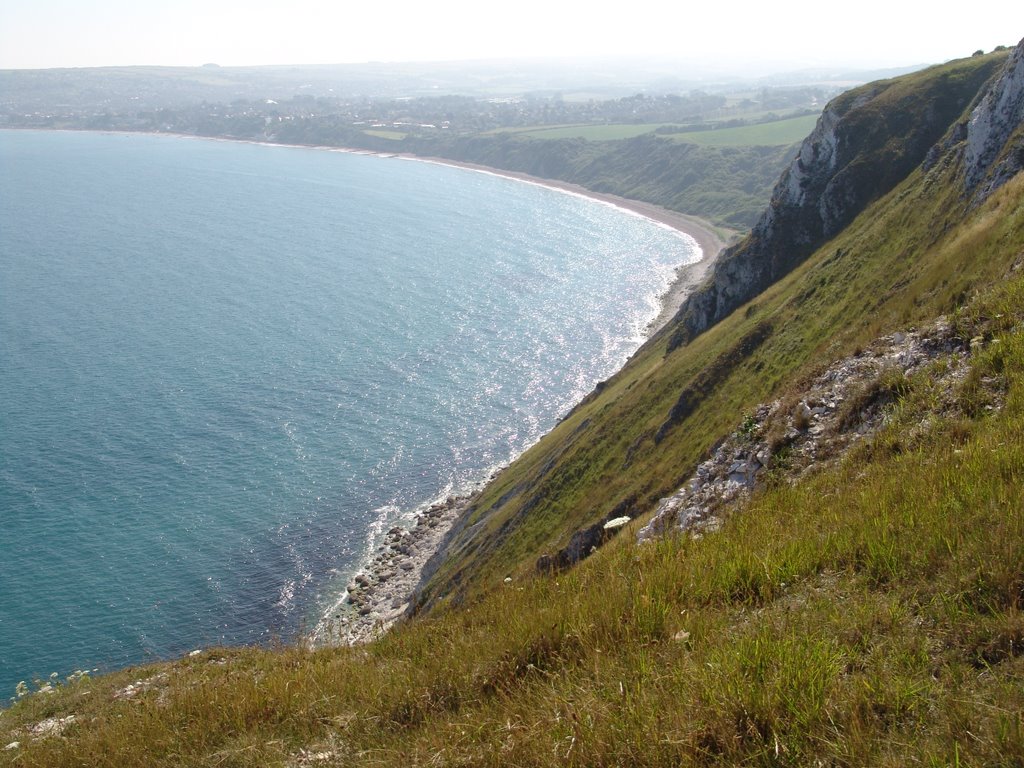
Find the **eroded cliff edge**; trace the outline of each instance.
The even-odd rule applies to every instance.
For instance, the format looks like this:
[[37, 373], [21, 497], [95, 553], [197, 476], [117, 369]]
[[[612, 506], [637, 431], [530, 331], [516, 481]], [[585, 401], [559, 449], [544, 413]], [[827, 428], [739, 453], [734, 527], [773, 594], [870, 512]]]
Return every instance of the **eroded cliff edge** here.
[[[897, 79], [878, 82], [850, 91], [832, 102], [773, 191], [772, 200], [748, 238], [722, 254], [711, 276], [684, 304], [672, 322], [646, 344], [620, 373], [603, 383], [544, 440], [470, 504], [427, 567], [413, 604], [418, 611], [472, 594], [480, 582], [494, 583], [541, 554], [560, 551], [575, 533], [606, 519], [641, 516], [687, 477], [746, 407], [770, 397], [772, 390], [817, 356], [837, 329], [872, 324], [881, 316], [881, 333], [906, 314], [905, 301], [949, 292], [965, 270], [942, 262], [924, 282], [909, 287], [908, 276], [925, 268], [914, 259], [941, 259], [928, 248], [962, 217], [971, 195], [989, 183], [987, 195], [1014, 172], [1021, 135], [1016, 110], [1022, 47], [957, 61]], [[863, 213], [884, 198], [890, 202], [878, 211], [879, 225], [870, 232], [848, 238], [843, 234], [856, 218], [867, 228]], [[839, 243], [796, 285], [791, 274], [832, 239]], [[785, 277], [787, 285], [705, 335], [708, 330]], [[886, 234], [909, 223], [915, 228], [909, 242]], [[891, 193], [905, 181], [911, 182], [908, 201], [892, 200]], [[928, 218], [945, 205], [941, 221]], [[969, 146], [986, 148], [969, 156]]]
[[[849, 92], [830, 103], [773, 190], [770, 203], [746, 239], [724, 252], [708, 281], [682, 305], [672, 325], [669, 350], [685, 344], [787, 274], [870, 205], [892, 189], [929, 158], [929, 153], [947, 133], [965, 142], [965, 182], [969, 190], [986, 181], [987, 194], [1009, 179], [1022, 165], [1019, 126], [1024, 75], [1020, 45], [1009, 59], [993, 56], [981, 67], [968, 60], [938, 66], [914, 76], [872, 83]], [[950, 132], [987, 83], [994, 78], [963, 130]]]

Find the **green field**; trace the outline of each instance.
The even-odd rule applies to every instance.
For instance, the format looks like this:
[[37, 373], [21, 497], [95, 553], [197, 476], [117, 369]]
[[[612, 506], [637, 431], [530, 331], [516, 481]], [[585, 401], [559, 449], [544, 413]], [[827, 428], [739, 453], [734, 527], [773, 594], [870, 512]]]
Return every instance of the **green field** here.
[[668, 135], [674, 140], [698, 144], [705, 146], [781, 146], [793, 144], [805, 138], [814, 128], [818, 114], [795, 117], [764, 123], [743, 126], [673, 134]]
[[637, 136], [653, 132], [666, 124], [660, 123], [652, 124], [588, 124], [541, 127], [529, 127], [511, 131], [504, 129], [494, 132], [513, 132], [519, 135], [532, 138], [551, 139], [580, 138], [591, 141], [603, 141], [633, 138]]
[[368, 129], [363, 132], [367, 135], [391, 140], [400, 141], [406, 137], [407, 133], [399, 131], [383, 129]]
[[[787, 146], [803, 139], [813, 129], [818, 115], [804, 115], [802, 116], [745, 126], [668, 134], [662, 134], [674, 140], [709, 146]], [[580, 138], [590, 141], [603, 141], [627, 139], [654, 132], [661, 128], [673, 125], [662, 123], [647, 123], [643, 124], [587, 124], [544, 127], [529, 127], [512, 131], [504, 130], [495, 132], [512, 132], [525, 137], [544, 139]]]

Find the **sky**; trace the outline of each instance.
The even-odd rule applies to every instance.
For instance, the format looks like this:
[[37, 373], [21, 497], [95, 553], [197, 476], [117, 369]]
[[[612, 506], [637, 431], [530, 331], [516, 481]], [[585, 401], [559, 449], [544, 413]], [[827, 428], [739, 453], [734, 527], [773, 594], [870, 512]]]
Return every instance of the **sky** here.
[[978, 3], [896, 0], [841, 2], [704, 0], [700, 2], [635, 0], [602, 3], [598, 0], [517, 0], [513, 3], [494, 3], [481, 0], [333, 0], [17, 0], [0, 0], [0, 68], [36, 68], [132, 65], [200, 65], [321, 64], [378, 61], [436, 61], [531, 57], [650, 56], [712, 60], [720, 64], [782, 61], [830, 65], [898, 66], [946, 61], [1000, 45], [1015, 45], [1024, 35], [1024, 2], [1006, 0]]

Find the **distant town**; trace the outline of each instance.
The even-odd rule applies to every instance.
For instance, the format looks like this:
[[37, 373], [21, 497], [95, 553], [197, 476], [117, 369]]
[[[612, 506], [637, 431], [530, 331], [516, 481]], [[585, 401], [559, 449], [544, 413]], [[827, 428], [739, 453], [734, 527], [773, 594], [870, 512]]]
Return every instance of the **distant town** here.
[[[878, 73], [845, 73], [827, 77], [813, 71], [772, 78], [689, 79], [669, 74], [668, 66], [615, 70], [581, 67], [569, 73], [496, 64], [479, 72], [468, 65], [438, 72], [398, 66], [369, 65], [328, 68], [221, 68], [214, 65], [191, 68], [134, 67], [64, 70], [0, 70], [0, 126], [16, 127], [183, 132], [193, 134], [336, 143], [358, 141], [361, 136], [392, 139], [446, 132], [462, 135], [555, 127], [633, 125], [662, 135], [776, 120], [781, 116], [817, 113], [830, 97]], [[614, 130], [588, 138], [622, 138]]]

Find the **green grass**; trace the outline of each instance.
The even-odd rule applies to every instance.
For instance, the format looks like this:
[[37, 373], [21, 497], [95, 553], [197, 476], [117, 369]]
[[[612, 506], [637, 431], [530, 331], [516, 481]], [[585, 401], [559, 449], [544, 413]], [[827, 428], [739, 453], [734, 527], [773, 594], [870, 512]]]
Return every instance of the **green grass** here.
[[[1024, 210], [1019, 179], [966, 219], [953, 170], [937, 168], [927, 177], [917, 172], [866, 211], [841, 234], [755, 300], [677, 352], [668, 353], [668, 338], [655, 339], [638, 352], [631, 362], [487, 488], [475, 507], [472, 535], [460, 535], [426, 594], [430, 601], [447, 594], [457, 601], [490, 588], [508, 573], [529, 571], [538, 555], [563, 547], [573, 532], [600, 519], [630, 499], [633, 514], [645, 514], [683, 482], [708, 449], [753, 406], [784, 394], [791, 383], [885, 332], [928, 320], [957, 307], [979, 286], [990, 284], [1024, 246]], [[657, 439], [680, 394], [710, 371], [715, 370], [715, 379], [687, 418]], [[744, 342], [768, 326], [774, 330], [753, 352], [743, 354]]]
[[[589, 124], [541, 127], [521, 128], [511, 132], [520, 136], [543, 139], [581, 138], [590, 141], [604, 141], [631, 138], [653, 132], [666, 124], [660, 123], [651, 124]], [[491, 133], [510, 132], [505, 129]]]
[[819, 115], [805, 115], [792, 118], [742, 126], [690, 132], [685, 132], [666, 135], [676, 141], [695, 143], [704, 146], [787, 146], [800, 141], [812, 132]]
[[[435, 607], [365, 648], [211, 649], [196, 657], [76, 682], [55, 693], [30, 695], [0, 714], [0, 745], [20, 740], [21, 748], [0, 751], [0, 764], [27, 766], [471, 765], [476, 766], [881, 765], [1024, 765], [1024, 266], [1024, 174], [972, 211], [964, 207], [955, 164], [939, 164], [927, 173], [916, 171], [784, 279], [692, 342], [669, 352], [668, 334], [655, 339], [484, 492], [474, 510], [475, 535], [461, 535], [428, 591]], [[565, 543], [571, 533], [624, 503], [643, 518], [756, 403], [800, 392], [801, 381], [883, 333], [931, 321], [944, 313], [961, 338], [977, 340], [969, 373], [948, 392], [927, 372], [882, 382], [900, 391], [884, 429], [842, 459], [793, 484], [778, 478], [728, 514], [718, 532], [636, 546], [629, 529], [577, 567], [553, 577], [536, 575], [534, 558]], [[45, 718], [75, 716], [62, 737], [34, 738], [27, 729]], [[689, 415], [666, 427], [669, 413], [685, 389], [703, 392]], [[150, 686], [129, 699], [117, 693], [140, 679]]]
[[[430, 157], [440, 157], [580, 184], [590, 190], [658, 204], [671, 209], [710, 220], [731, 229], [750, 229], [770, 198], [771, 189], [791, 159], [795, 147], [705, 147], [673, 141], [651, 133], [616, 141], [586, 141], [582, 139], [535, 139], [514, 132], [468, 137], [432, 134], [428, 137], [407, 137], [401, 150]], [[388, 150], [381, 141], [374, 149]]]
[[367, 135], [394, 141], [399, 141], [405, 138], [408, 134], [404, 132], [394, 130], [378, 129], [367, 129], [362, 132]]
[[[657, 341], [641, 351], [627, 367], [496, 482], [477, 504], [474, 535], [459, 539], [427, 598], [446, 597], [454, 605], [489, 590], [508, 572], [527, 574], [538, 551], [555, 551], [575, 531], [633, 498], [633, 510], [641, 514], [680, 484], [707, 449], [753, 405], [785, 393], [795, 377], [805, 376], [881, 333], [920, 322], [955, 309], [980, 286], [990, 284], [1024, 248], [1024, 212], [1020, 204], [1021, 182], [993, 199], [985, 211], [965, 221], [956, 177], [940, 168], [926, 176], [917, 173], [866, 212], [851, 227], [776, 286], [682, 350], [671, 354]], [[708, 370], [718, 370], [716, 381], [691, 414], [662, 440], [655, 440], [679, 395]], [[934, 86], [935, 78], [974, 76], [969, 67], [925, 74], [883, 92], [882, 105], [914, 94], [920, 80]], [[738, 352], [764, 326], [775, 332], [751, 354]]]
[[[811, 132], [817, 119], [817, 114], [796, 117], [736, 127], [664, 134], [673, 140], [706, 146], [727, 147], [758, 146], [788, 146], [800, 141]], [[589, 124], [518, 128], [510, 131], [506, 129], [495, 130], [490, 133], [513, 133], [519, 136], [540, 139], [559, 139], [576, 138], [592, 141], [604, 141], [625, 139], [655, 132], [659, 129], [672, 128], [673, 124], [659, 123], [645, 124]]]

